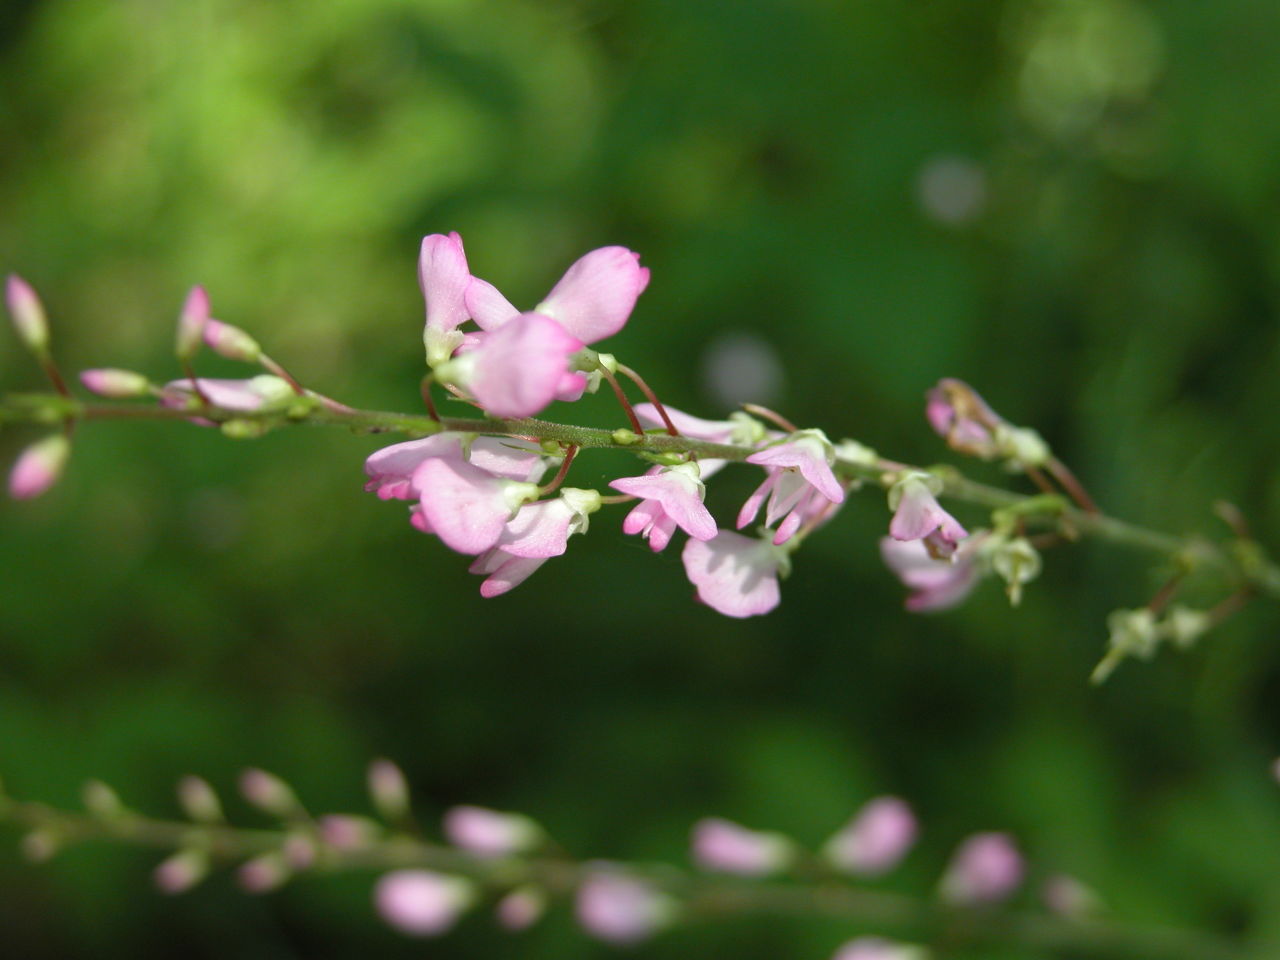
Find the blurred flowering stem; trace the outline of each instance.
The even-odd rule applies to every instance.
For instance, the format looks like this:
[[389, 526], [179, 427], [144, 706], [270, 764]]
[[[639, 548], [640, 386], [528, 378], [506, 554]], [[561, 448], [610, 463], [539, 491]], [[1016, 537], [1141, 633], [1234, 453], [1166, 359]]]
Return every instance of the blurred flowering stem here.
[[[713, 442], [658, 432], [615, 431], [557, 423], [537, 419], [455, 418], [349, 408], [308, 394], [291, 407], [236, 412], [211, 405], [197, 411], [139, 405], [103, 405], [54, 394], [13, 394], [0, 397], [0, 426], [19, 423], [50, 425], [110, 419], [168, 421], [188, 421], [196, 413], [205, 420], [223, 424], [252, 422], [263, 431], [300, 424], [343, 427], [357, 433], [396, 433], [420, 438], [444, 431], [551, 441], [584, 449], [625, 449], [638, 454], [693, 454], [700, 458], [740, 462], [758, 451], [754, 447]], [[1043, 495], [1029, 496], [970, 480], [951, 467], [937, 473], [945, 497], [996, 510], [1015, 510], [1024, 520], [1038, 520], [1069, 535], [1081, 535], [1166, 556], [1184, 568], [1214, 570], [1257, 592], [1280, 599], [1280, 568], [1264, 558], [1254, 543], [1241, 544], [1249, 549], [1230, 550], [1201, 537], [1181, 537], [1137, 525], [1100, 513], [1063, 505], [1038, 509]], [[837, 459], [833, 469], [844, 479], [890, 487], [902, 471], [921, 469], [879, 457], [873, 462]]]
[[[627, 865], [627, 874], [644, 880], [680, 901], [686, 922], [758, 915], [838, 918], [884, 931], [953, 944], [1012, 944], [1097, 958], [1140, 958], [1144, 960], [1245, 960], [1253, 955], [1243, 946], [1200, 931], [1131, 926], [1009, 910], [959, 908], [934, 900], [865, 889], [838, 882], [772, 882], [692, 873], [670, 865]], [[164, 850], [201, 848], [215, 861], [234, 863], [281, 851], [288, 836], [283, 830], [237, 828], [223, 823], [198, 823], [153, 819], [123, 809], [109, 816], [60, 810], [43, 804], [0, 798], [0, 821], [53, 836], [58, 847], [82, 841], [105, 840]], [[414, 867], [465, 877], [499, 892], [533, 884], [563, 898], [573, 893], [600, 866], [559, 857], [487, 857], [393, 832], [348, 850], [321, 844], [307, 872], [376, 871]]]

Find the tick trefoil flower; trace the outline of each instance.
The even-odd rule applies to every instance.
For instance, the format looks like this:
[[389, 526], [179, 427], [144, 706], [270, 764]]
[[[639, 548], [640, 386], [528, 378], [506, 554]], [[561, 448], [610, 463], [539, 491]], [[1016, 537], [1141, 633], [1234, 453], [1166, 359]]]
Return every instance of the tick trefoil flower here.
[[477, 898], [474, 886], [466, 880], [425, 870], [408, 869], [391, 872], [380, 878], [375, 886], [373, 899], [378, 913], [389, 925], [406, 934], [423, 937], [440, 935], [448, 931]]
[[508, 522], [513, 519], [522, 505], [535, 499], [539, 493], [537, 484], [498, 476], [458, 457], [434, 457], [423, 462], [413, 473], [412, 485], [420, 494], [421, 512], [430, 529], [448, 546], [459, 552], [474, 555], [484, 553], [496, 544]]
[[239, 779], [239, 786], [241, 793], [248, 802], [264, 812], [281, 819], [289, 819], [301, 812], [301, 807], [291, 787], [279, 777], [259, 768], [250, 768], [243, 771]]
[[11, 497], [18, 500], [33, 499], [48, 491], [57, 481], [63, 473], [71, 451], [70, 441], [64, 434], [58, 433], [49, 436], [30, 445], [20, 453], [9, 474], [8, 489]]
[[483, 857], [501, 857], [530, 851], [542, 843], [545, 836], [540, 826], [530, 818], [521, 814], [506, 813], [475, 806], [464, 805], [451, 808], [445, 814], [443, 823], [444, 833], [450, 844]]
[[918, 830], [916, 818], [906, 802], [894, 796], [882, 796], [868, 801], [847, 825], [829, 839], [823, 849], [823, 857], [839, 869], [858, 876], [871, 877], [882, 875], [895, 867], [914, 843]]
[[575, 912], [579, 922], [588, 933], [604, 941], [619, 944], [637, 943], [649, 937], [674, 919], [675, 907], [671, 899], [649, 883], [613, 870], [602, 868], [585, 877], [577, 892]]
[[973, 835], [964, 840], [955, 853], [941, 883], [941, 893], [946, 900], [956, 904], [969, 905], [996, 903], [1008, 898], [1021, 883], [1024, 872], [1024, 861], [1008, 833], [987, 832]]
[[31, 353], [40, 358], [47, 357], [49, 349], [49, 328], [44, 307], [34, 288], [21, 277], [11, 273], [6, 280], [6, 304], [16, 333], [23, 344]]
[[906, 610], [913, 612], [937, 612], [955, 607], [967, 598], [983, 575], [982, 545], [988, 535], [988, 531], [978, 531], [960, 543], [948, 561], [932, 556], [922, 540], [900, 541], [887, 536], [880, 540], [881, 556], [886, 564], [912, 592], [905, 601]]
[[525, 885], [514, 890], [504, 896], [495, 907], [495, 914], [500, 925], [511, 931], [521, 931], [530, 927], [540, 919], [547, 907], [547, 895], [539, 886]]
[[[754, 446], [769, 438], [770, 434], [760, 421], [741, 411], [730, 414], [728, 419], [720, 421], [707, 420], [693, 416], [668, 405], [663, 405], [673, 424], [682, 435], [711, 442], [747, 446]], [[666, 424], [652, 403], [639, 403], [634, 406], [634, 411], [642, 423], [651, 428], [662, 428]], [[702, 462], [704, 479], [708, 474], [707, 469], [708, 460]], [[725, 461], [713, 461], [720, 464]]]
[[645, 475], [611, 481], [609, 486], [623, 493], [638, 497], [643, 501], [624, 520], [623, 529], [626, 534], [645, 533], [654, 551], [660, 551], [668, 542], [675, 526], [681, 528], [692, 538], [708, 541], [718, 533], [715, 520], [703, 504], [705, 490], [699, 466], [695, 461], [652, 470]]
[[223, 357], [245, 363], [257, 363], [262, 357], [261, 347], [254, 338], [241, 328], [213, 319], [208, 319], [204, 326], [202, 337], [205, 345]]
[[179, 851], [162, 861], [154, 870], [152, 876], [156, 887], [163, 893], [174, 895], [184, 892], [194, 887], [208, 874], [210, 867], [209, 857], [206, 851], [194, 848], [188, 848]]
[[861, 937], [843, 944], [834, 956], [832, 960], [928, 960], [930, 953], [922, 947], [898, 943], [878, 937]]
[[402, 770], [393, 762], [384, 758], [371, 761], [367, 773], [367, 783], [371, 801], [378, 814], [388, 821], [395, 822], [406, 820], [410, 811], [409, 788], [407, 780]]
[[366, 491], [376, 493], [380, 499], [417, 500], [422, 493], [413, 486], [413, 477], [418, 468], [430, 458], [461, 458], [494, 475], [517, 481], [538, 483], [549, 465], [540, 448], [526, 442], [507, 438], [482, 437], [454, 432], [442, 432], [424, 438], [395, 444], [376, 451], [365, 460], [365, 472], [370, 478], [365, 487]]
[[[247, 379], [230, 379], [198, 378], [196, 382], [200, 391], [213, 406], [233, 412], [258, 412], [285, 406], [297, 396], [290, 385], [280, 377], [265, 374]], [[198, 409], [200, 405], [190, 379], [182, 379], [168, 382], [160, 389], [159, 398], [161, 405], [175, 409]]]
[[767, 876], [785, 869], [794, 861], [795, 845], [785, 836], [779, 833], [755, 831], [721, 818], [706, 818], [694, 824], [691, 834], [692, 858], [704, 869], [747, 876]]
[[688, 578], [696, 588], [698, 599], [718, 612], [731, 617], [742, 618], [768, 613], [778, 605], [780, 598], [778, 578], [790, 572], [789, 551], [765, 539], [757, 539], [722, 530], [709, 540], [688, 539], [682, 553], [682, 559]]
[[601, 497], [594, 489], [563, 488], [556, 499], [525, 505], [505, 527], [494, 546], [479, 556], [469, 569], [471, 573], [487, 576], [480, 589], [482, 597], [491, 598], [509, 592], [533, 574], [549, 558], [564, 554], [570, 536], [588, 531], [590, 515], [601, 507]]
[[931, 554], [943, 558], [950, 557], [961, 540], [968, 536], [967, 531], [936, 501], [936, 494], [942, 491], [942, 480], [936, 476], [918, 471], [905, 471], [888, 491], [889, 510], [895, 511], [889, 527], [890, 536], [899, 541], [922, 540]]
[[832, 469], [835, 458], [835, 449], [821, 430], [802, 430], [777, 443], [747, 456], [746, 461], [767, 468], [767, 478], [748, 498], [739, 513], [736, 524], [739, 530], [754, 521], [767, 495], [766, 526], [778, 524], [773, 541], [778, 546], [790, 539], [804, 522], [825, 519], [832, 506], [843, 502], [845, 494]]

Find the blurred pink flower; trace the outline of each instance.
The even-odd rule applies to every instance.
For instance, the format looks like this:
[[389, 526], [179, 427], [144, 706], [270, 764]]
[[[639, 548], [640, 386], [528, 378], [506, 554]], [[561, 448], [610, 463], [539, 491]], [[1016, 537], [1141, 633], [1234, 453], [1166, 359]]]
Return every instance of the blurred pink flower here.
[[416, 936], [432, 936], [447, 932], [474, 900], [474, 891], [471, 884], [460, 878], [418, 869], [405, 869], [386, 874], [379, 879], [374, 889], [374, 901], [377, 911], [388, 924], [404, 933]]
[[954, 607], [965, 600], [981, 578], [980, 549], [987, 533], [980, 531], [960, 542], [950, 560], [939, 559], [930, 554], [922, 540], [899, 541], [887, 536], [880, 540], [881, 555], [885, 563], [912, 592], [905, 601], [906, 610], [917, 612], [940, 611]]
[[673, 907], [669, 898], [650, 884], [614, 871], [602, 869], [589, 875], [579, 887], [576, 900], [576, 914], [579, 922], [586, 931], [599, 939], [616, 944], [631, 944], [646, 939], [671, 920]]
[[794, 848], [790, 841], [782, 834], [754, 831], [727, 820], [718, 818], [708, 818], [697, 821], [692, 828], [691, 842], [693, 858], [702, 868], [747, 876], [766, 876], [786, 868], [792, 861]]
[[1021, 883], [1024, 871], [1024, 862], [1011, 837], [1007, 833], [988, 832], [975, 834], [965, 839], [955, 853], [941, 883], [942, 894], [948, 901], [968, 905], [999, 902], [1011, 895]]
[[890, 536], [899, 541], [922, 540], [933, 556], [949, 557], [955, 550], [958, 543], [969, 534], [936, 500], [934, 486], [940, 486], [935, 478], [928, 474], [912, 471], [907, 473], [889, 489], [889, 508], [894, 511], [889, 530]]
[[853, 874], [864, 876], [877, 876], [887, 872], [898, 864], [914, 842], [917, 834], [917, 821], [909, 806], [898, 797], [884, 796], [869, 800], [850, 822], [827, 842], [824, 852], [828, 860], [841, 869]]
[[475, 806], [460, 805], [446, 811], [443, 824], [445, 836], [451, 844], [475, 854], [487, 857], [499, 857], [527, 851], [539, 844], [543, 836], [542, 831], [534, 821], [524, 815], [505, 813]]

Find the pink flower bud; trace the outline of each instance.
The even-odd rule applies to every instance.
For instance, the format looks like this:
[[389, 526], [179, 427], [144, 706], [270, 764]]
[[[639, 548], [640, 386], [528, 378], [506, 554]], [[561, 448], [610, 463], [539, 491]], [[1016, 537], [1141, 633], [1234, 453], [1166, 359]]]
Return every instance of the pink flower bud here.
[[941, 883], [943, 897], [954, 903], [968, 905], [999, 902], [1011, 895], [1021, 882], [1024, 870], [1024, 862], [1011, 837], [1006, 833], [989, 832], [971, 835], [958, 848]]
[[236, 361], [248, 363], [257, 363], [262, 354], [259, 344], [245, 331], [232, 325], [213, 319], [208, 319], [203, 329], [203, 340], [208, 347], [220, 355]]
[[186, 815], [193, 821], [204, 823], [221, 822], [224, 818], [220, 801], [210, 784], [202, 778], [192, 775], [181, 778], [177, 786], [177, 792], [179, 803]]
[[281, 779], [275, 775], [257, 768], [249, 768], [242, 772], [239, 782], [240, 791], [247, 801], [267, 813], [280, 818], [287, 818], [296, 815], [300, 808], [292, 789]]
[[100, 396], [116, 399], [126, 399], [146, 396], [150, 394], [151, 386], [150, 381], [143, 375], [132, 371], [113, 368], [86, 369], [80, 373], [80, 379], [85, 388]]
[[475, 854], [487, 857], [499, 857], [527, 851], [537, 846], [543, 838], [543, 830], [532, 820], [524, 815], [503, 813], [475, 806], [456, 806], [447, 811], [444, 817], [444, 832], [450, 843]]
[[1047, 878], [1041, 888], [1041, 898], [1046, 907], [1052, 912], [1061, 916], [1077, 919], [1086, 918], [1098, 912], [1100, 903], [1097, 893], [1073, 877], [1063, 874], [1056, 874]]
[[576, 900], [576, 914], [580, 924], [590, 934], [604, 941], [620, 944], [636, 943], [650, 936], [672, 919], [673, 905], [668, 897], [646, 882], [614, 872], [601, 871], [589, 875], [579, 887]]
[[378, 759], [371, 763], [368, 772], [368, 787], [373, 805], [380, 815], [391, 822], [402, 820], [409, 815], [409, 790], [407, 782], [400, 768], [387, 759]]
[[282, 857], [289, 868], [294, 871], [304, 871], [314, 864], [316, 857], [316, 844], [314, 839], [306, 833], [292, 830], [286, 837], [281, 849]]
[[29, 446], [19, 455], [9, 475], [9, 494], [14, 499], [30, 499], [41, 495], [54, 485], [61, 475], [70, 453], [70, 440], [61, 433], [52, 435]]
[[839, 869], [861, 876], [877, 876], [887, 872], [897, 865], [914, 841], [917, 833], [916, 819], [907, 804], [897, 797], [884, 796], [869, 801], [849, 823], [829, 840], [824, 849], [824, 856]]
[[843, 945], [832, 960], [926, 960], [928, 955], [923, 949], [894, 942], [877, 937], [860, 937]]
[[697, 822], [692, 829], [692, 851], [694, 860], [705, 869], [750, 876], [764, 876], [785, 869], [793, 860], [793, 846], [787, 838], [780, 834], [754, 831], [724, 819], [708, 818]]
[[545, 910], [547, 901], [546, 895], [540, 888], [532, 886], [524, 886], [513, 891], [502, 898], [495, 908], [497, 920], [506, 930], [517, 931], [527, 929], [540, 919]]
[[158, 889], [167, 894], [178, 894], [190, 889], [200, 882], [207, 874], [209, 869], [208, 856], [201, 850], [187, 849], [177, 852], [160, 863], [153, 872], [153, 879]]
[[6, 302], [15, 329], [24, 346], [39, 357], [47, 353], [49, 345], [49, 330], [44, 308], [34, 289], [24, 280], [16, 274], [10, 274], [7, 279], [6, 288]]
[[96, 780], [89, 780], [82, 787], [82, 801], [87, 811], [94, 816], [100, 819], [112, 819], [120, 816], [126, 810], [114, 789], [102, 781]]
[[408, 869], [391, 872], [380, 878], [374, 889], [374, 901], [377, 911], [388, 924], [404, 933], [415, 936], [430, 936], [442, 934], [453, 926], [463, 911], [476, 899], [472, 884], [462, 879], [419, 869]]
[[199, 348], [210, 311], [209, 298], [203, 287], [197, 286], [192, 288], [185, 301], [180, 315], [175, 345], [177, 355], [181, 361], [189, 361]]
[[378, 824], [365, 817], [341, 814], [331, 814], [319, 817], [318, 826], [322, 842], [335, 849], [347, 851], [366, 848], [376, 840], [380, 831]]
[[261, 855], [242, 864], [237, 872], [237, 879], [243, 891], [253, 894], [267, 893], [280, 887], [289, 879], [291, 871], [280, 853], [272, 852]]

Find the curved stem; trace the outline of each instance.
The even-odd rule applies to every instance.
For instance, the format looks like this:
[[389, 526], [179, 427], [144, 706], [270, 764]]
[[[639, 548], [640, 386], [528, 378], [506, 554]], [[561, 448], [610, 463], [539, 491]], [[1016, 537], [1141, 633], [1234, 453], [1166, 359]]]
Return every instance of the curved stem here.
[[669, 435], [674, 436], [679, 436], [680, 432], [674, 424], [665, 407], [659, 400], [655, 393], [638, 373], [628, 366], [618, 363], [617, 368], [618, 372], [632, 380], [652, 405], [662, 420]]
[[[919, 940], [971, 944], [1010, 944], [1097, 957], [1149, 960], [1246, 960], [1244, 947], [1220, 936], [1182, 929], [1130, 926], [1027, 912], [952, 907], [933, 900], [873, 890], [833, 880], [762, 881], [698, 874], [669, 865], [627, 864], [627, 873], [654, 885], [680, 901], [687, 922], [752, 915], [837, 918]], [[597, 867], [561, 856], [483, 857], [400, 833], [390, 833], [353, 849], [320, 845], [310, 872], [379, 871], [417, 866], [465, 877], [499, 891], [534, 883], [559, 896], [571, 895]], [[0, 819], [26, 829], [46, 831], [63, 843], [103, 839], [169, 851], [200, 844], [216, 861], [237, 862], [283, 849], [286, 830], [243, 829], [222, 823], [204, 824], [156, 819], [125, 811], [108, 818], [60, 810], [42, 804], [16, 801], [0, 798]]]

